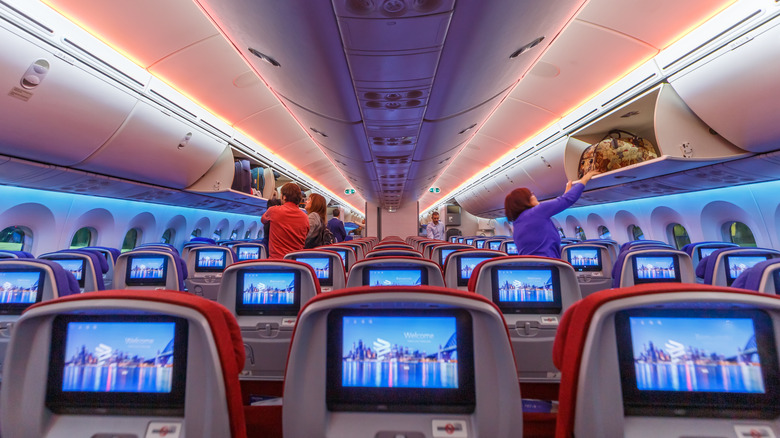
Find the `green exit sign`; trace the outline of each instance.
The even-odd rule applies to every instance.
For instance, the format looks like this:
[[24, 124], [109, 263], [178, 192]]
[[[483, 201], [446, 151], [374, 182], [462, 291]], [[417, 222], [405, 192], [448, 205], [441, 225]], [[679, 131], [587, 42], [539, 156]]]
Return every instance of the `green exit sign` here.
[[429, 189], [429, 192], [434, 193], [440, 193], [440, 188], [436, 187], [433, 187]]
[[350, 195], [355, 193], [357, 191], [354, 189], [349, 188], [351, 189], [345, 189], [344, 192], [346, 195]]

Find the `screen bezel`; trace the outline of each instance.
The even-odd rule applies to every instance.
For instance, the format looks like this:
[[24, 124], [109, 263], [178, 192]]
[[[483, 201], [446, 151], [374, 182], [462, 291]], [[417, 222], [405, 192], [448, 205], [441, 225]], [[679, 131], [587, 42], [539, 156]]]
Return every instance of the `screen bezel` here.
[[[620, 377], [625, 415], [660, 416], [767, 418], [776, 418], [780, 413], [780, 406], [776, 401], [780, 395], [780, 372], [773, 326], [771, 317], [765, 311], [754, 309], [719, 309], [700, 307], [660, 309], [639, 308], [620, 311], [615, 314], [615, 325]], [[698, 392], [651, 390], [639, 390], [637, 386], [629, 317], [662, 317], [695, 318], [700, 317], [733, 318], [749, 318], [753, 321], [766, 392], [762, 394], [756, 393]]]
[[[642, 253], [632, 257], [632, 271], [634, 279], [634, 284], [661, 283], [668, 283], [681, 282], [680, 260], [677, 254], [651, 253]], [[638, 258], [661, 258], [659, 257], [673, 258], [675, 276], [672, 278], [656, 278], [642, 279], [638, 278]]]
[[[399, 310], [375, 309], [350, 309], [342, 308], [331, 310], [328, 315], [327, 326], [327, 338], [326, 373], [327, 377], [326, 402], [328, 411], [395, 412], [460, 413], [473, 413], [475, 408], [475, 379], [472, 317], [468, 311], [461, 309]], [[356, 316], [374, 317], [385, 316], [412, 317], [455, 317], [456, 323], [458, 354], [458, 388], [392, 388], [342, 387], [343, 329], [343, 318]]]
[[20, 267], [22, 266], [10, 269], [0, 271], [0, 272], [5, 273], [32, 272], [37, 272], [39, 276], [38, 281], [38, 288], [35, 303], [0, 303], [0, 315], [21, 315], [24, 310], [36, 303], [41, 302], [44, 288], [45, 288], [45, 284], [46, 276], [43, 268], [31, 267]]
[[338, 254], [342, 260], [342, 263], [346, 272], [348, 269], [348, 259], [349, 249], [334, 249], [336, 248], [330, 249], [330, 248], [327, 250], [332, 250]]
[[[153, 255], [129, 255], [126, 262], [125, 277], [125, 284], [133, 286], [166, 286], [167, 282], [168, 264], [168, 256], [155, 254]], [[163, 260], [163, 273], [162, 278], [151, 279], [141, 278], [131, 278], [132, 262], [137, 259], [143, 259], [146, 258], [158, 258]]]
[[471, 259], [478, 258], [485, 259], [480, 262], [495, 258], [495, 256], [477, 255], [471, 255], [466, 252], [464, 254], [456, 258], [456, 268], [457, 286], [468, 286], [469, 281], [470, 277], [468, 278], [463, 278], [461, 274], [462, 270], [462, 264], [464, 259]]
[[[562, 309], [562, 299], [559, 268], [555, 266], [511, 265], [491, 266], [492, 302], [505, 314], [551, 314], [556, 315], [561, 313]], [[508, 302], [499, 300], [498, 270], [536, 271], [543, 270], [550, 271], [553, 285], [553, 302]]]
[[[227, 251], [218, 249], [210, 248], [199, 248], [195, 250], [195, 264], [194, 268], [195, 272], [223, 272], [227, 264]], [[212, 252], [221, 254], [221, 266], [209, 267], [205, 267], [199, 266], [201, 253], [204, 252]]]
[[[333, 286], [334, 271], [332, 262], [331, 257], [324, 255], [310, 255], [298, 254], [291, 257], [294, 261], [301, 261], [301, 259], [309, 259], [328, 260], [328, 277], [323, 279], [316, 276], [316, 271], [314, 278], [316, 278], [321, 286]], [[305, 263], [308, 265], [305, 261], [300, 263]]]
[[[82, 273], [81, 278], [76, 278], [80, 288], [84, 289], [85, 285], [86, 271], [87, 268], [86, 263], [86, 259], [77, 257], [58, 256], [56, 257], [48, 257], [45, 259], [53, 261], [58, 264], [62, 261], [76, 261], [81, 263]], [[69, 271], [63, 267], [67, 272], [71, 272]]]
[[716, 245], [718, 246], [712, 245], [701, 245], [696, 248], [699, 260], [701, 260], [706, 257], [710, 255], [711, 255], [711, 253], [707, 255], [706, 256], [702, 254], [702, 250], [706, 250], [711, 249], [714, 251], [716, 250], [731, 247], [727, 245]]
[[727, 285], [731, 286], [736, 279], [736, 277], [732, 277], [730, 269], [731, 261], [733, 259], [743, 258], [750, 257], [762, 257], [765, 259], [755, 263], [757, 264], [770, 259], [772, 257], [767, 254], [755, 254], [739, 253], [737, 254], [728, 254], [724, 255], [723, 260], [726, 276]]
[[[287, 269], [283, 268], [267, 269], [250, 268], [239, 269], [236, 274], [236, 291], [235, 306], [236, 314], [240, 316], [296, 316], [300, 308], [301, 274], [298, 269]], [[294, 302], [291, 304], [243, 304], [243, 295], [245, 276], [248, 273], [294, 273], [294, 289], [295, 287]]]
[[[52, 323], [52, 332], [45, 404], [52, 412], [62, 414], [96, 414], [135, 415], [142, 414], [159, 416], [164, 415], [183, 415], [184, 409], [187, 367], [188, 331], [188, 321], [183, 318], [165, 315], [118, 314], [104, 315], [62, 314], [55, 317]], [[62, 391], [64, 374], [65, 354], [68, 324], [80, 322], [121, 322], [130, 323], [171, 322], [175, 323], [174, 334], [174, 349], [171, 392], [167, 393], [101, 392], [77, 391]]]
[[[603, 270], [603, 265], [601, 253], [601, 249], [598, 247], [577, 247], [575, 248], [569, 248], [567, 251], [567, 261], [571, 264], [575, 271], [580, 272], [599, 272]], [[586, 250], [591, 251], [595, 250], [597, 257], [597, 265], [575, 265], [572, 261], [572, 252], [579, 250]]]
[[[374, 266], [368, 266], [363, 269], [362, 274], [362, 284], [365, 286], [370, 286], [369, 280], [370, 278], [371, 272], [378, 271], [407, 271], [412, 270], [420, 272], [421, 285], [423, 286], [428, 285], [428, 271], [425, 266], [415, 265], [411, 265], [409, 266], [394, 266], [390, 267]], [[384, 286], [387, 287], [402, 287], [413, 286], [411, 285], [395, 285], [391, 286]]]
[[[258, 246], [241, 245], [237, 245], [236, 252], [237, 261], [259, 260], [260, 258], [260, 247]], [[242, 249], [251, 250], [253, 250], [257, 252], [257, 257], [255, 258], [242, 258], [241, 255], [241, 251]]]

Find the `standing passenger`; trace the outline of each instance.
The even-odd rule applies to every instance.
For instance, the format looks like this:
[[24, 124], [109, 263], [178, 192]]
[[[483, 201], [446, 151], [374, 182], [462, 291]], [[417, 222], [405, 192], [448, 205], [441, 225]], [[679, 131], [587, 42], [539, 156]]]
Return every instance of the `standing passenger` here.
[[[270, 254], [269, 243], [270, 230], [271, 222], [269, 221], [263, 224], [264, 232], [262, 240], [262, 244], [266, 247], [266, 253]], [[274, 198], [267, 200], [267, 208], [282, 205], [282, 201], [275, 197]]]
[[262, 224], [271, 223], [269, 230], [269, 258], [282, 259], [287, 253], [303, 249], [305, 238], [309, 230], [309, 222], [305, 213], [298, 208], [298, 204], [301, 200], [302, 194], [299, 186], [294, 183], [287, 183], [282, 186], [281, 191], [283, 205], [270, 207], [263, 215], [261, 219]]
[[338, 208], [334, 208], [332, 212], [333, 218], [329, 221], [327, 225], [334, 237], [336, 242], [343, 242], [346, 238], [346, 231], [343, 222], [338, 218], [340, 214], [340, 210]]
[[312, 193], [308, 198], [305, 205], [308, 213], [308, 218], [309, 230], [305, 240], [308, 241], [314, 236], [318, 235], [322, 227], [325, 227], [325, 218], [327, 202], [324, 197], [316, 193]]
[[561, 239], [555, 226], [550, 218], [574, 204], [580, 197], [588, 181], [599, 172], [592, 171], [585, 174], [582, 179], [573, 183], [568, 181], [564, 194], [557, 198], [540, 203], [532, 192], [526, 188], [514, 189], [505, 199], [505, 213], [509, 221], [513, 222], [513, 239], [517, 247], [518, 255], [530, 255], [560, 258], [561, 254]]
[[445, 227], [443, 223], [439, 222], [439, 212], [434, 211], [431, 216], [431, 222], [429, 222], [426, 228], [426, 234], [429, 239], [445, 240]]

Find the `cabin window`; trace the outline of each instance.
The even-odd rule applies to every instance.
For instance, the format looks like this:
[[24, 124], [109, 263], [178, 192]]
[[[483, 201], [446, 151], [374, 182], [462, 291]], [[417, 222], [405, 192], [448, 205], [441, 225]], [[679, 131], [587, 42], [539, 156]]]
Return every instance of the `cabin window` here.
[[85, 227], [78, 230], [74, 235], [71, 242], [70, 249], [74, 249], [86, 247], [91, 246], [94, 236], [98, 233], [93, 228]]
[[558, 233], [561, 238], [566, 238], [565, 233], [562, 227], [557, 227]]
[[174, 229], [172, 228], [168, 228], [163, 234], [161, 238], [161, 242], [164, 243], [169, 244], [173, 244], [174, 239], [176, 234]]
[[127, 232], [122, 245], [121, 252], [125, 252], [134, 249], [136, 246], [139, 234], [138, 229], [134, 228]]
[[247, 230], [245, 234], [244, 239], [250, 239], [251, 237], [251, 230]]
[[667, 232], [670, 236], [670, 240], [675, 243], [674, 244], [677, 249], [682, 249], [686, 245], [691, 243], [689, 236], [686, 229], [682, 225], [675, 223], [668, 225]]
[[26, 231], [22, 227], [16, 226], [11, 226], [0, 231], [0, 250], [17, 251], [23, 251], [26, 244], [31, 245], [31, 233]]
[[600, 239], [611, 239], [611, 234], [609, 230], [606, 226], [602, 225], [598, 227], [598, 234]]
[[234, 240], [238, 238], [238, 229], [234, 229], [231, 233], [230, 238], [230, 240]]
[[581, 226], [576, 226], [575, 229], [575, 235], [578, 239], [582, 240], [586, 240], [586, 237], [584, 231]]
[[629, 239], [632, 240], [645, 240], [643, 231], [642, 231], [640, 227], [632, 224], [633, 225], [629, 225], [628, 229]]
[[754, 235], [748, 226], [743, 223], [734, 221], [724, 224], [722, 231], [724, 241], [729, 241], [743, 247], [755, 247], [757, 246]]
[[211, 238], [216, 241], [218, 241], [222, 239], [222, 234], [223, 230], [221, 228], [214, 231]]
[[193, 230], [190, 236], [190, 241], [192, 238], [199, 237], [200, 237], [202, 232], [201, 229], [198, 228]]

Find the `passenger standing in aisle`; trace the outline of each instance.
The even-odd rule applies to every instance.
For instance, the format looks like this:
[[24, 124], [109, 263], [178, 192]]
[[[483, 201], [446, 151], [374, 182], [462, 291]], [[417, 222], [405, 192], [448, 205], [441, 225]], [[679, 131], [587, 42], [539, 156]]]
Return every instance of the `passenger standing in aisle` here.
[[[264, 231], [262, 242], [266, 249], [266, 253], [270, 255], [269, 241], [271, 221], [263, 223]], [[267, 203], [267, 208], [272, 208], [270, 207], [282, 205], [282, 201], [275, 197], [268, 200]]]
[[309, 221], [306, 214], [299, 209], [298, 205], [303, 197], [300, 188], [296, 183], [286, 183], [281, 189], [283, 205], [270, 207], [263, 215], [260, 221], [264, 224], [270, 222], [269, 235], [269, 258], [282, 259], [287, 253], [303, 249], [305, 238], [309, 230]]
[[337, 207], [332, 210], [333, 218], [329, 220], [327, 225], [334, 237], [336, 242], [343, 242], [346, 238], [347, 234], [343, 222], [339, 219], [340, 211]]
[[305, 240], [307, 240], [319, 233], [321, 228], [325, 226], [325, 219], [327, 203], [324, 197], [316, 193], [313, 193], [307, 198], [305, 206], [308, 216], [309, 230]]
[[445, 240], [445, 225], [439, 221], [439, 212], [433, 212], [431, 216], [431, 222], [429, 222], [426, 228], [426, 234], [429, 239]]
[[505, 199], [505, 213], [509, 221], [513, 223], [513, 239], [517, 247], [518, 255], [530, 255], [560, 258], [561, 254], [561, 238], [550, 217], [561, 212], [575, 203], [580, 197], [588, 181], [599, 172], [592, 171], [587, 173], [577, 182], [568, 181], [563, 195], [557, 198], [540, 203], [532, 192], [527, 188], [519, 188], [512, 191]]

